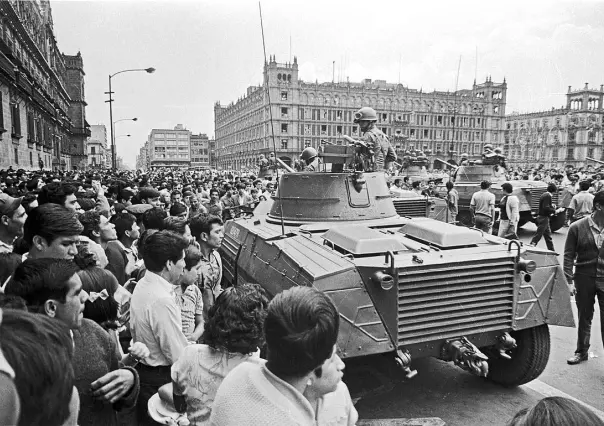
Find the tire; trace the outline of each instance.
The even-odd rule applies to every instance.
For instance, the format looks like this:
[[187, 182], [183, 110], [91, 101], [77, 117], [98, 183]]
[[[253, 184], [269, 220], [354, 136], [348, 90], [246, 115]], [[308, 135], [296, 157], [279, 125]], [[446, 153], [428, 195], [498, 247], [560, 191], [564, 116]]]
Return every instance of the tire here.
[[551, 218], [550, 219], [550, 227], [552, 232], [555, 232], [564, 226], [565, 221], [566, 217], [566, 212], [563, 212]]
[[513, 332], [509, 332], [511, 336], [516, 339], [517, 347], [509, 352], [512, 358], [511, 360], [504, 359], [490, 351], [486, 351], [490, 354], [488, 379], [506, 387], [515, 387], [529, 382], [535, 379], [543, 372], [547, 365], [550, 353], [550, 338], [549, 329], [547, 323], [539, 326]]
[[457, 220], [459, 225], [469, 227], [473, 226], [472, 222], [472, 215], [470, 211], [468, 210], [460, 210], [457, 216]]

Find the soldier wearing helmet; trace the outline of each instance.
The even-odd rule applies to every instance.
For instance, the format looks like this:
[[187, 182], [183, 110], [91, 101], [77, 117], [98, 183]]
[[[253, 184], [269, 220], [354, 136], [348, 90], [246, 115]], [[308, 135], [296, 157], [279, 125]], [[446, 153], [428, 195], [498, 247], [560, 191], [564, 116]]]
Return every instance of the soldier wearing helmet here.
[[468, 158], [468, 154], [466, 153], [462, 153], [461, 156], [460, 162], [460, 166], [468, 166], [469, 164]]
[[356, 112], [354, 116], [354, 123], [359, 124], [362, 136], [358, 141], [345, 134], [344, 136], [347, 141], [354, 144], [362, 160], [362, 168], [366, 171], [376, 171], [389, 170], [392, 164], [397, 158], [396, 154], [387, 137], [376, 125], [377, 117], [376, 111], [372, 108], [368, 107], [363, 107]]
[[302, 161], [302, 165], [303, 171], [311, 172], [318, 171], [319, 167], [318, 158], [318, 154], [315, 148], [311, 147], [306, 147], [303, 151], [300, 156], [300, 160]]

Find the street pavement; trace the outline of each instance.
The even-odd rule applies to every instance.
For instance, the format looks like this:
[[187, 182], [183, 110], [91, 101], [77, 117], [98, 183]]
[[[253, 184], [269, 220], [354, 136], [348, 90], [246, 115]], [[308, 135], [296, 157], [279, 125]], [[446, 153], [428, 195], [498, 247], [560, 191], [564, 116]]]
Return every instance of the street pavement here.
[[[550, 326], [551, 342], [551, 354], [546, 370], [538, 379], [517, 388], [505, 388], [468, 373], [453, 365], [436, 359], [420, 359], [412, 363], [412, 368], [417, 370], [418, 374], [414, 379], [406, 380], [401, 372], [392, 367], [392, 357], [377, 357], [370, 359], [348, 361], [345, 379], [350, 389], [361, 419], [441, 418], [446, 424], [464, 426], [505, 425], [517, 411], [536, 402], [546, 396], [561, 396], [573, 398], [587, 405], [604, 418], [604, 351], [601, 338], [599, 308], [596, 308], [592, 329], [591, 356], [588, 361], [575, 366], [568, 366], [565, 359], [573, 354], [576, 342], [576, 328]], [[552, 236], [561, 264], [567, 228], [562, 228]], [[528, 224], [518, 232], [520, 239], [527, 245], [536, 229], [533, 224]], [[546, 248], [543, 238], [537, 246]], [[577, 320], [576, 308], [573, 302], [573, 313]]]

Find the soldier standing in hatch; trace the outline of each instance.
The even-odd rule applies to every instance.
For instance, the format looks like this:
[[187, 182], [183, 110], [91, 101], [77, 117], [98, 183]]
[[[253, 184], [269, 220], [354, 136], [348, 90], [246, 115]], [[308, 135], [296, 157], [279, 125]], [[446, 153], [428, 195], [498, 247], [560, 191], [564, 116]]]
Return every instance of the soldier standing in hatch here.
[[362, 133], [361, 139], [356, 140], [347, 135], [343, 136], [347, 141], [354, 144], [363, 161], [363, 170], [368, 172], [375, 171], [388, 171], [393, 163], [397, 158], [396, 154], [387, 137], [376, 125], [377, 117], [376, 111], [372, 108], [368, 107], [363, 107], [355, 113], [354, 123], [358, 124]]
[[300, 156], [302, 171], [309, 172], [314, 172], [319, 170], [318, 154], [315, 148], [311, 147], [306, 147], [303, 151]]

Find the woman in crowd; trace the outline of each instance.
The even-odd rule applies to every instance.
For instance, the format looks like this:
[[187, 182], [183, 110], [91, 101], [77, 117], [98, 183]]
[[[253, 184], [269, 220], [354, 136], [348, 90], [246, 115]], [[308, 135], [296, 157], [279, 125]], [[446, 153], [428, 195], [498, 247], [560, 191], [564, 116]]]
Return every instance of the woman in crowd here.
[[256, 284], [245, 284], [240, 286], [228, 288], [219, 296], [210, 310], [209, 320], [206, 324], [201, 340], [202, 344], [188, 346], [181, 357], [172, 367], [172, 383], [161, 388], [158, 396], [149, 400], [150, 412], [155, 411], [160, 398], [164, 404], [173, 404], [180, 413], [186, 412], [190, 425], [203, 425], [208, 424], [215, 395], [222, 381], [231, 370], [243, 362], [261, 362], [259, 351], [264, 342], [264, 332], [263, 327], [268, 301], [262, 288]]

